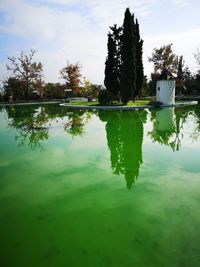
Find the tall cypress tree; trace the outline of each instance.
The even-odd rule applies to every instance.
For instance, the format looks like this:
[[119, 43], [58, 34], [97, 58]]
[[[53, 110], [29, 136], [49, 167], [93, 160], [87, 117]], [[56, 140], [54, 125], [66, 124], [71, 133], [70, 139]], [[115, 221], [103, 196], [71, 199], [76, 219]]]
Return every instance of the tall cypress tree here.
[[135, 40], [135, 36], [134, 21], [129, 9], [128, 7], [125, 12], [124, 22], [123, 25], [122, 46], [122, 63], [121, 72], [120, 89], [121, 99], [123, 103], [123, 104], [127, 104], [128, 102], [134, 94], [134, 92], [136, 88], [136, 64], [135, 59], [136, 55]]
[[[138, 95], [141, 90], [143, 82], [144, 75], [143, 64], [142, 58], [143, 52], [143, 41], [140, 37], [140, 33], [138, 21], [136, 18], [135, 27], [135, 39], [136, 57], [136, 88], [133, 95], [134, 99]], [[133, 19], [134, 21], [134, 18]]]
[[116, 24], [114, 26], [109, 28], [113, 31], [112, 32], [108, 34], [108, 42], [107, 46], [108, 50], [108, 55], [105, 64], [105, 76], [104, 83], [108, 91], [112, 93], [113, 97], [116, 97], [119, 92], [120, 88], [120, 60], [119, 53], [120, 41], [121, 27], [118, 28]]

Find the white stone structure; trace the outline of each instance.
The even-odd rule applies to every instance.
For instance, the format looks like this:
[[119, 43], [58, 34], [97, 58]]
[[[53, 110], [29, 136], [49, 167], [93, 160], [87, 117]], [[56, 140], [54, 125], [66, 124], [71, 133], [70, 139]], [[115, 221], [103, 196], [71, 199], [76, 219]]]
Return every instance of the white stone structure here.
[[172, 79], [168, 80], [164, 80], [158, 80], [156, 84], [156, 101], [162, 102], [163, 104], [168, 105], [174, 105], [175, 103], [175, 93], [176, 81]]

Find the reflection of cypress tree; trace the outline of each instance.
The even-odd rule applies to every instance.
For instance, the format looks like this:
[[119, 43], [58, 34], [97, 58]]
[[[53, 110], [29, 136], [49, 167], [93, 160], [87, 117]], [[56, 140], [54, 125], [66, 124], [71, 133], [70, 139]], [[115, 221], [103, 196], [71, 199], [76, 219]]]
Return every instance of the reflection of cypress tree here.
[[103, 121], [107, 121], [106, 128], [108, 146], [110, 151], [110, 157], [113, 173], [118, 175], [121, 174], [125, 176], [127, 187], [130, 189], [132, 185], [139, 176], [139, 169], [142, 162], [142, 153], [143, 131], [143, 123], [146, 119], [146, 111], [136, 111], [134, 112], [110, 112], [108, 113], [104, 112], [100, 112], [100, 117]]

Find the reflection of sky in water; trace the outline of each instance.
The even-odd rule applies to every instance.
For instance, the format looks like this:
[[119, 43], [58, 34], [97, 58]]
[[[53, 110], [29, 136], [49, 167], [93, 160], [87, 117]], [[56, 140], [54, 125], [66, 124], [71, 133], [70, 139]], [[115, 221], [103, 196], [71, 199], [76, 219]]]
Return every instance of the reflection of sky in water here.
[[[187, 109], [169, 111], [166, 125], [159, 121], [163, 116], [159, 111], [115, 112], [86, 113], [82, 112], [70, 112], [54, 104], [37, 109], [35, 114], [35, 107], [7, 109], [9, 120], [5, 117], [5, 111], [0, 112], [0, 226], [2, 230], [0, 246], [2, 266], [14, 266], [27, 267], [27, 261], [29, 267], [80, 266], [138, 266], [142, 267], [151, 266], [157, 267], [164, 266], [199, 266], [200, 218], [199, 205], [200, 197], [199, 161], [200, 155], [198, 131], [198, 107]], [[173, 149], [170, 144], [178, 134], [180, 143], [179, 150]], [[21, 139], [25, 135], [21, 147], [16, 137], [20, 134]], [[32, 142], [38, 142], [43, 146], [32, 146]], [[162, 127], [162, 131], [158, 131], [158, 125]], [[174, 124], [174, 130], [169, 126]]]

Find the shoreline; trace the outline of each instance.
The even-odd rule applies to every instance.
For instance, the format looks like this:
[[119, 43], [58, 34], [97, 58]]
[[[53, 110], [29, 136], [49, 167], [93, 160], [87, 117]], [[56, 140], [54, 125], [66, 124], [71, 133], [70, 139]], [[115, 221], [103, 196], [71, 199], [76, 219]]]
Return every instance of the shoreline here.
[[[78, 105], [74, 105], [66, 103], [62, 103], [59, 105], [70, 109], [93, 110], [130, 110], [145, 109], [149, 109], [156, 108], [155, 106], [150, 105], [132, 106], [92, 106]], [[185, 102], [177, 103], [170, 105], [163, 105], [157, 108], [173, 107], [183, 107], [187, 106], [196, 105], [198, 104], [198, 101], [187, 101]]]

